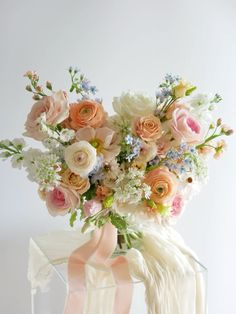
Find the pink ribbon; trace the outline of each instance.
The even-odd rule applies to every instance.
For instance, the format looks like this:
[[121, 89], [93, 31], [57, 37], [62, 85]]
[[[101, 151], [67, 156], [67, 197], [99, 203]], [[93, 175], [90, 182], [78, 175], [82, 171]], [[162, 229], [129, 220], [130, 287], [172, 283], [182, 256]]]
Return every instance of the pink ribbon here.
[[117, 244], [117, 230], [110, 222], [102, 226], [104, 227], [95, 231], [93, 236], [89, 241], [79, 248], [73, 251], [68, 261], [68, 293], [65, 307], [64, 314], [83, 314], [85, 306], [87, 293], [86, 288], [86, 281], [85, 264], [92, 260], [98, 265], [102, 265], [111, 270], [116, 284], [115, 300], [113, 310], [113, 314], [127, 314], [129, 313], [132, 300], [133, 289], [132, 280], [129, 273], [128, 260], [123, 256], [119, 256], [111, 260], [111, 256], [115, 249]]

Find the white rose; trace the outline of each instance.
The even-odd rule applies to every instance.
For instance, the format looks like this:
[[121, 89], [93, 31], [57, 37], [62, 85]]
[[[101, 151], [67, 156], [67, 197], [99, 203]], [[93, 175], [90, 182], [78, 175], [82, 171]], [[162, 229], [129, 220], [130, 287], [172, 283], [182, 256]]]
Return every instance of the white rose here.
[[81, 141], [71, 145], [66, 148], [64, 154], [65, 160], [70, 170], [74, 173], [81, 176], [82, 177], [86, 177], [94, 168], [96, 164], [97, 158], [96, 153], [96, 149], [90, 144], [86, 141]]
[[119, 97], [114, 97], [113, 102], [113, 108], [116, 113], [121, 116], [126, 120], [133, 119], [134, 116], [145, 116], [153, 113], [155, 109], [155, 102], [150, 98], [142, 94], [136, 93], [126, 92], [128, 93], [124, 93]]

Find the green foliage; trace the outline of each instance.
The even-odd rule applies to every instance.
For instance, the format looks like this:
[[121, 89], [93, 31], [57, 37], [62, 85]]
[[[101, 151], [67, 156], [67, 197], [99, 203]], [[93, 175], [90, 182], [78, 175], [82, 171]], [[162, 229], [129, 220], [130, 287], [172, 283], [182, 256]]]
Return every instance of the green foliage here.
[[71, 213], [70, 222], [70, 226], [73, 227], [74, 225], [75, 220], [76, 222], [77, 215], [77, 211], [75, 211]]
[[116, 213], [110, 212], [109, 215], [111, 223], [120, 231], [123, 231], [127, 229], [128, 225], [127, 221], [126, 221], [125, 217], [123, 217], [120, 215]]
[[87, 201], [93, 199], [95, 197], [96, 193], [96, 185], [94, 184], [92, 184], [87, 192], [86, 191], [83, 195]]
[[192, 94], [192, 92], [196, 90], [198, 88], [196, 86], [192, 86], [191, 88], [186, 91], [185, 95], [188, 96]]

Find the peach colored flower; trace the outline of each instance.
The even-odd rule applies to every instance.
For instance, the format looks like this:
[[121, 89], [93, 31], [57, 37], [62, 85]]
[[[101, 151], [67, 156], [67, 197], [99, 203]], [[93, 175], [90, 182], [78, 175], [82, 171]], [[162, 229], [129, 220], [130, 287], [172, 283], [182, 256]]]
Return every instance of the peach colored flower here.
[[70, 170], [74, 173], [81, 176], [82, 177], [87, 177], [89, 173], [93, 170], [96, 164], [97, 160], [97, 155], [96, 150], [91, 144], [86, 141], [82, 141], [74, 143], [66, 148], [64, 152], [64, 157], [67, 164]]
[[132, 167], [136, 167], [136, 168], [145, 170], [148, 162], [155, 158], [157, 154], [157, 147], [155, 143], [153, 142], [143, 142], [141, 147], [140, 154], [137, 158], [134, 159], [132, 163]]
[[55, 187], [52, 191], [46, 192], [46, 197], [45, 195], [46, 201], [46, 205], [50, 214], [53, 216], [61, 215], [61, 216], [65, 215], [70, 211], [72, 211], [79, 206], [80, 202], [80, 199], [76, 192], [73, 192], [73, 191], [61, 186], [57, 186], [59, 187]]
[[107, 187], [106, 186], [98, 185], [96, 189], [96, 197], [98, 200], [102, 200], [106, 198], [111, 192], [111, 189]]
[[117, 138], [115, 133], [116, 132], [111, 129], [107, 127], [100, 128], [96, 129], [89, 127], [84, 127], [86, 128], [79, 129], [76, 133], [76, 139], [79, 141], [83, 141], [83, 140], [88, 142], [96, 149], [97, 153], [98, 154], [102, 154], [103, 158], [107, 162], [111, 161], [114, 157], [118, 155], [120, 151], [120, 146], [117, 145]]
[[162, 136], [156, 143], [157, 149], [157, 155], [161, 157], [164, 157], [167, 151], [172, 147], [173, 147], [173, 141], [169, 141], [171, 140], [171, 137], [167, 135]]
[[147, 115], [149, 116], [140, 117], [135, 120], [133, 128], [134, 128], [134, 133], [142, 139], [148, 142], [153, 141], [155, 141], [162, 136], [162, 129], [160, 120], [159, 118], [154, 116], [155, 115]]
[[215, 153], [213, 157], [216, 159], [219, 159], [223, 153], [224, 151], [225, 149], [226, 151], [227, 145], [225, 141], [226, 140], [221, 139], [223, 140], [218, 141], [217, 144], [216, 148], [215, 149]]
[[158, 168], [150, 171], [146, 174], [144, 182], [150, 186], [151, 188], [152, 193], [150, 199], [157, 203], [162, 204], [169, 204], [173, 199], [176, 194], [178, 183], [176, 177], [173, 173], [171, 173], [167, 167], [160, 167]]
[[82, 194], [86, 192], [90, 187], [90, 183], [88, 178], [83, 178], [78, 175], [77, 175], [74, 173], [68, 168], [61, 174], [61, 178], [64, 185], [69, 188], [75, 190], [80, 194]]
[[96, 128], [103, 126], [106, 120], [107, 116], [101, 104], [95, 101], [91, 100], [83, 100], [79, 102], [71, 104], [70, 107], [70, 112], [69, 121], [71, 128], [77, 130], [84, 127], [88, 126]]
[[195, 117], [193, 115], [192, 116], [188, 110], [180, 108], [176, 108], [173, 112], [172, 116], [171, 129], [173, 137], [179, 142], [196, 143], [201, 142], [201, 141], [203, 137], [203, 132], [202, 127]]
[[[203, 146], [199, 148], [198, 149], [199, 154], [203, 155], [204, 156], [205, 156], [213, 152], [214, 148], [209, 146]], [[208, 144], [210, 144], [209, 142]]]
[[37, 140], [41, 140], [45, 138], [45, 134], [41, 131], [38, 120], [41, 115], [45, 112], [46, 118], [46, 123], [50, 125], [55, 125], [60, 123], [64, 120], [69, 116], [69, 107], [67, 99], [63, 91], [59, 91], [50, 96], [45, 96], [34, 104], [29, 114], [25, 123], [26, 132], [23, 134], [26, 136], [31, 137]]
[[97, 213], [102, 210], [102, 205], [99, 201], [95, 200], [88, 200], [90, 201], [86, 201], [83, 205], [83, 210], [86, 217], [95, 215]]

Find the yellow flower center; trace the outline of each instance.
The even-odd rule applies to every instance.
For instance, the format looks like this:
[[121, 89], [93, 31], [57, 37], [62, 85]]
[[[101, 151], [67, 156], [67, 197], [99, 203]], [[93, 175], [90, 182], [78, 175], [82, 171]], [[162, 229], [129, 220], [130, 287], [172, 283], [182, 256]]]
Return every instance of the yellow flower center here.
[[102, 142], [98, 139], [94, 139], [90, 141], [90, 143], [99, 153], [101, 151], [103, 146], [102, 147]]

